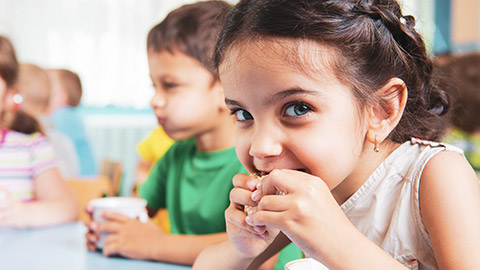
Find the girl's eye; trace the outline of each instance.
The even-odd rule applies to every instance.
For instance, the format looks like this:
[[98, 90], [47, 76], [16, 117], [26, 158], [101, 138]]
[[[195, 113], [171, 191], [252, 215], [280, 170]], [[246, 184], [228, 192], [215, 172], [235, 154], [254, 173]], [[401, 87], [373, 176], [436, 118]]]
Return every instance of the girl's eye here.
[[288, 116], [294, 116], [292, 117], [298, 116], [302, 116], [306, 114], [312, 110], [307, 104], [303, 103], [300, 102], [300, 103], [291, 104], [286, 108], [285, 113]]
[[244, 121], [253, 119], [253, 118], [250, 113], [242, 109], [239, 109], [233, 112], [233, 113], [236, 117], [238, 121]]

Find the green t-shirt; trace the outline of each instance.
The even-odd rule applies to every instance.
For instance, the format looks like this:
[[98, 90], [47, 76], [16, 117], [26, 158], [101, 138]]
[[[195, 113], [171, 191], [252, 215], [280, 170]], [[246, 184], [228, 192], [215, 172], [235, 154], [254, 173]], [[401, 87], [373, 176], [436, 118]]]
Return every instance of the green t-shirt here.
[[232, 180], [233, 176], [238, 173], [247, 173], [244, 167], [238, 160], [234, 147], [216, 152], [201, 152], [196, 148], [194, 139], [175, 142], [162, 158], [158, 161], [151, 171], [146, 181], [140, 186], [139, 191], [140, 196], [147, 200], [149, 206], [157, 209], [162, 208], [167, 208], [171, 227], [171, 234], [206, 234], [226, 231], [224, 212], [230, 203], [229, 198], [230, 191], [233, 187]]

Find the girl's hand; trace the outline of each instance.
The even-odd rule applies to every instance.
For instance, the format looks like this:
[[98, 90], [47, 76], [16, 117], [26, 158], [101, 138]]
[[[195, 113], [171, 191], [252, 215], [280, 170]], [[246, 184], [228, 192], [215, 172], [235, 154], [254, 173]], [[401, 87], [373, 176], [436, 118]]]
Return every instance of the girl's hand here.
[[0, 226], [3, 226], [17, 228], [25, 228], [27, 225], [26, 216], [27, 214], [25, 208], [25, 203], [18, 201], [11, 196], [6, 190], [0, 188]]
[[161, 238], [164, 233], [152, 222], [142, 223], [137, 219], [133, 219], [118, 213], [105, 211], [102, 216], [107, 221], [101, 224], [95, 223], [94, 230], [96, 235], [99, 235], [103, 233], [109, 233], [105, 238], [103, 249], [103, 254], [106, 256], [119, 255], [133, 259], [148, 260], [155, 258], [152, 252], [154, 248], [153, 247], [161, 242]]
[[[279, 231], [273, 228], [261, 226], [256, 227], [248, 225], [246, 221], [250, 219], [244, 211], [244, 205], [254, 206], [258, 203], [252, 200], [252, 193], [256, 188], [257, 184], [257, 180], [245, 174], [236, 174], [233, 179], [233, 183], [234, 187], [230, 194], [231, 203], [225, 212], [225, 216], [228, 236], [230, 241], [233, 245], [240, 253], [244, 254], [246, 258], [254, 258], [266, 249], [273, 240]], [[252, 214], [254, 211], [250, 211]]]
[[[260, 185], [256, 197], [260, 198], [256, 212], [250, 215], [250, 225], [273, 227], [283, 231], [296, 245], [310, 256], [317, 258], [322, 258], [325, 251], [334, 245], [338, 237], [345, 237], [344, 233], [354, 228], [342, 211], [330, 192], [326, 184], [319, 178], [302, 172], [291, 170], [275, 170], [263, 179], [263, 184]], [[277, 191], [284, 192], [285, 195], [275, 195]]]

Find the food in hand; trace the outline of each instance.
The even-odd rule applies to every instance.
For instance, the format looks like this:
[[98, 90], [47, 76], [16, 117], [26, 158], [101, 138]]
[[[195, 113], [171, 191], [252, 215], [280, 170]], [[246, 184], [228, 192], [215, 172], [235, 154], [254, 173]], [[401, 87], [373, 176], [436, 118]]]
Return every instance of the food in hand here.
[[[268, 174], [265, 174], [253, 173], [249, 175], [254, 178], [259, 182], [262, 182], [263, 178]], [[254, 206], [245, 205], [244, 208], [244, 212], [248, 214], [248, 213], [253, 207]], [[285, 195], [285, 193], [278, 190], [277, 189], [276, 195]]]
[[[250, 176], [254, 178], [259, 182], [263, 181], [261, 180], [267, 175], [261, 175], [258, 173], [251, 173]], [[244, 208], [244, 212], [248, 214], [248, 213], [253, 207], [254, 206], [245, 205]]]

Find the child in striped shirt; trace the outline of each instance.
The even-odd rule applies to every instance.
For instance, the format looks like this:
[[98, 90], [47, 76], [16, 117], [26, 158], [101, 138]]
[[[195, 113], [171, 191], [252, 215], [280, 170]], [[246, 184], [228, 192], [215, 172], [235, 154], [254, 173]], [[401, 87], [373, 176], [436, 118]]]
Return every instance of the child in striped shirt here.
[[[43, 135], [38, 132], [27, 134], [11, 129], [12, 125], [19, 116], [16, 110], [18, 103], [15, 86], [18, 75], [18, 64], [12, 44], [6, 37], [0, 35], [0, 226], [19, 228], [38, 227], [52, 225], [75, 220], [77, 218], [76, 203], [68, 187], [61, 177], [57, 167], [57, 162], [53, 148]], [[25, 121], [21, 123], [36, 123], [29, 115], [20, 114]]]

